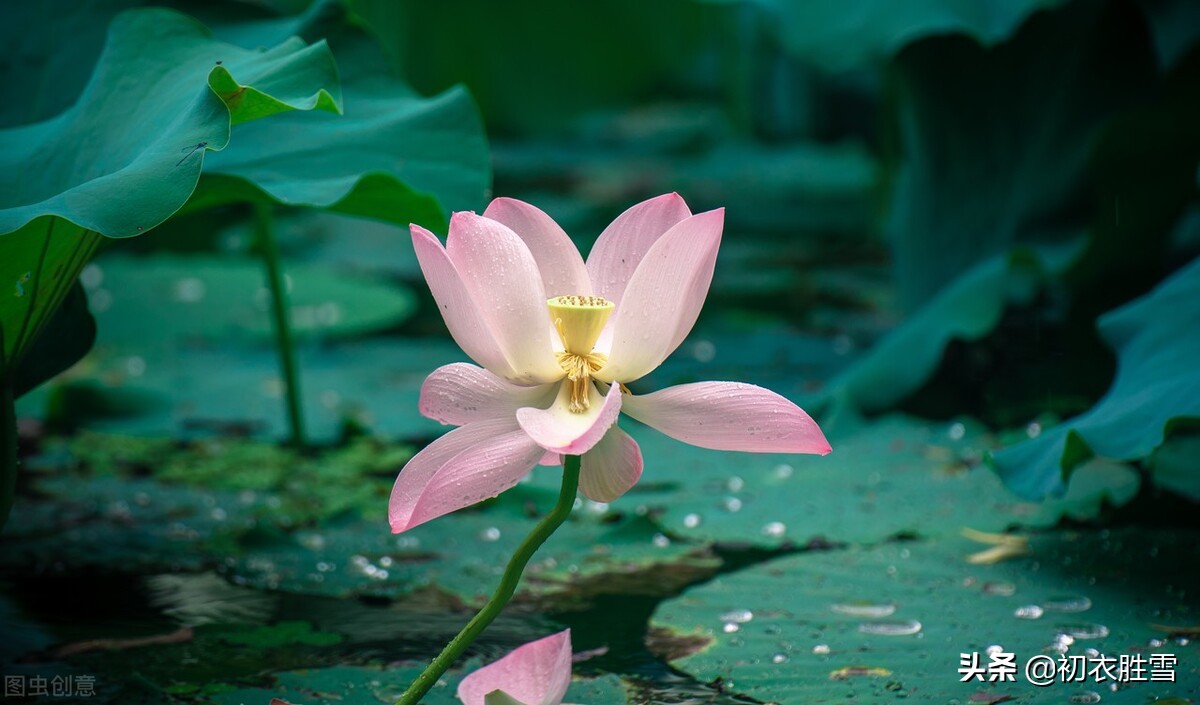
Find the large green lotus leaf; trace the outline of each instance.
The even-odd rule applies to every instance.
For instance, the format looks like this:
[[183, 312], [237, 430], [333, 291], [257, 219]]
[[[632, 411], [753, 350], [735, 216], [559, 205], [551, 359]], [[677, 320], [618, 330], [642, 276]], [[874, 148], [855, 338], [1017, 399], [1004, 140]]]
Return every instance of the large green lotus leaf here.
[[324, 2], [314, 4], [302, 17], [253, 22], [219, 22], [216, 32], [244, 46], [270, 45], [294, 33], [312, 40], [328, 38], [336, 53], [345, 105], [345, 115], [293, 115], [239, 128], [237, 140], [227, 150], [209, 156], [201, 183], [186, 209], [194, 210], [224, 203], [269, 199], [279, 203], [327, 209], [406, 225], [414, 221], [433, 228], [445, 228], [450, 211], [481, 209], [490, 188], [491, 170], [487, 142], [480, 116], [470, 95], [456, 87], [430, 99], [416, 95], [407, 85], [390, 77], [384, 57], [366, 32], [351, 26], [341, 3]]
[[1031, 14], [1039, 9], [1059, 5], [1063, 0], [921, 0], [897, 3], [886, 0], [857, 0], [850, 2], [835, 0], [810, 0], [803, 2], [784, 0], [749, 0], [767, 10], [772, 27], [787, 50], [797, 56], [833, 72], [857, 68], [868, 62], [885, 60], [908, 43], [932, 35], [961, 33], [986, 46], [1004, 40]]
[[1118, 370], [1110, 390], [1091, 410], [1034, 438], [996, 453], [993, 458], [997, 471], [1013, 491], [1031, 499], [1061, 493], [1076, 466], [1093, 455], [1122, 460], [1146, 459], [1161, 444], [1173, 425], [1200, 422], [1200, 368], [1196, 361], [1196, 351], [1200, 345], [1200, 259], [1174, 274], [1148, 295], [1102, 317], [1098, 324], [1101, 335], [1118, 355]]
[[[956, 702], [1109, 702], [1135, 705], [1167, 697], [1196, 698], [1200, 691], [1197, 644], [1166, 642], [1168, 625], [1194, 625], [1198, 616], [1192, 595], [1200, 586], [1198, 573], [1180, 568], [1200, 562], [1197, 533], [1114, 530], [1084, 534], [1061, 532], [1035, 537], [1032, 556], [992, 565], [970, 565], [962, 557], [971, 548], [965, 540], [901, 541], [864, 549], [804, 552], [721, 576], [660, 605], [652, 620], [651, 645], [671, 658], [674, 666], [703, 682], [719, 681], [723, 690], [748, 696], [758, 702], [817, 703], [855, 701]], [[978, 652], [984, 667], [990, 661], [985, 651], [994, 645], [1014, 655], [1020, 669], [1030, 657], [1045, 654], [1057, 659], [1061, 648], [1070, 656], [1142, 654], [1175, 654], [1175, 682], [1131, 683], [1113, 693], [1106, 682], [1057, 683], [1041, 689], [1030, 684], [1020, 670], [1014, 683], [961, 682], [960, 654]]]
[[[106, 293], [103, 310], [95, 311], [103, 342], [133, 349], [143, 344], [149, 348], [161, 342], [269, 340], [272, 330], [270, 293], [265, 287], [262, 262], [254, 259], [189, 256], [156, 255], [147, 257], [106, 256], [91, 265], [90, 275], [101, 280]], [[400, 285], [362, 274], [350, 275], [313, 265], [286, 265], [282, 267], [287, 282], [292, 330], [301, 337], [334, 338], [356, 336], [388, 328], [406, 319], [415, 309], [415, 297]]]
[[[326, 44], [290, 39], [268, 50], [248, 50], [214, 40], [207, 29], [188, 17], [167, 10], [151, 9], [123, 12], [111, 24], [105, 49], [89, 82], [78, 101], [61, 115], [41, 123], [0, 131], [5, 179], [0, 214], [0, 232], [9, 233], [42, 216], [54, 215], [111, 238], [135, 236], [158, 225], [181, 206], [196, 186], [206, 151], [223, 149], [229, 141], [231, 125], [290, 110], [341, 110], [336, 66]], [[36, 162], [38, 169], [24, 168]]]
[[1155, 82], [1157, 67], [1140, 12], [1128, 3], [1081, 3], [1035, 15], [1010, 40], [988, 49], [963, 36], [934, 37], [912, 44], [897, 55], [895, 70], [895, 127], [901, 159], [894, 176], [884, 231], [894, 250], [901, 307], [912, 311], [977, 262], [1009, 251], [1014, 244], [1044, 242], [1059, 234], [1071, 237], [1087, 223], [1084, 173], [1098, 133], [1112, 115], [1146, 93]]
[[82, 285], [77, 284], [70, 289], [62, 306], [47, 323], [44, 337], [35, 337], [30, 352], [16, 368], [13, 373], [14, 394], [18, 397], [65, 370], [87, 354], [95, 340], [96, 332], [95, 320], [88, 308], [87, 298]]
[[1020, 248], [1007, 255], [993, 256], [979, 262], [947, 284], [903, 323], [881, 340], [828, 385], [826, 397], [838, 405], [847, 404], [862, 411], [875, 412], [889, 408], [915, 391], [932, 376], [942, 359], [944, 350], [952, 340], [974, 341], [990, 333], [1000, 320], [1007, 306], [1027, 304], [1040, 289], [1046, 278], [1060, 274], [1081, 250], [1077, 245], [1036, 251]]
[[1095, 516], [1106, 502], [1120, 506], [1138, 492], [1138, 474], [1121, 465], [1093, 464], [1072, 485], [1072, 492], [1058, 502], [1042, 505], [1023, 502], [1009, 492], [980, 462], [985, 451], [996, 442], [972, 423], [933, 424], [895, 415], [864, 425], [850, 432], [831, 435], [832, 453], [824, 457], [780, 454], [744, 454], [713, 451], [687, 446], [639, 425], [629, 429], [641, 446], [646, 466], [640, 483], [610, 507], [615, 510], [649, 511], [670, 535], [695, 541], [774, 548], [811, 542], [874, 542], [896, 535], [951, 536], [965, 527], [999, 532], [1010, 526], [1049, 526], [1065, 515], [1083, 519]]
[[345, 86], [346, 114], [339, 116], [282, 116], [271, 121], [239, 128], [238, 142], [228, 150], [209, 157], [204, 176], [188, 210], [267, 197], [281, 204], [322, 208], [406, 225], [412, 221], [443, 228], [451, 211], [480, 209], [490, 185], [487, 144], [479, 117], [468, 94], [459, 88], [429, 99], [404, 94], [407, 89], [395, 82], [382, 80], [372, 85]]
[[5, 340], [0, 360], [13, 365], [56, 308], [98, 242], [98, 236], [129, 237], [151, 230], [181, 207], [195, 189], [206, 151], [222, 149], [228, 143], [231, 125], [289, 110], [339, 111], [336, 67], [325, 43], [307, 45], [295, 38], [270, 49], [252, 51], [219, 42], [194, 20], [165, 9], [124, 12], [112, 22], [103, 54], [77, 103], [57, 117], [35, 124], [0, 131], [0, 281], [7, 281], [16, 295], [0, 297], [0, 324]]
[[0, 376], [12, 366], [19, 366], [21, 360], [68, 294], [79, 272], [101, 241], [101, 237], [58, 218], [47, 216], [38, 219], [15, 232], [0, 236], [0, 303]]

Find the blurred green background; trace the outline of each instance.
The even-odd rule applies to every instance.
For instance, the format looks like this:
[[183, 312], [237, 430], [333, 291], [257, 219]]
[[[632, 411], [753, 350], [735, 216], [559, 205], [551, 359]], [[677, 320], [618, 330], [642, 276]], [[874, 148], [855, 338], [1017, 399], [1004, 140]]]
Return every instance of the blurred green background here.
[[[412, 254], [408, 222], [444, 232], [451, 211], [482, 210], [493, 195], [526, 199], [554, 217], [584, 251], [612, 218], [641, 199], [676, 190], [695, 212], [725, 206], [726, 230], [709, 299], [693, 334], [635, 393], [706, 378], [763, 384], [802, 404], [822, 425], [836, 450], [826, 458], [740, 455], [690, 449], [628, 422], [647, 459], [643, 483], [611, 506], [584, 502], [536, 560], [516, 604], [471, 653], [481, 660], [568, 625], [585, 659], [574, 702], [822, 702], [850, 697], [948, 702], [1145, 702], [1200, 698], [1197, 421], [1200, 417], [1200, 6], [1185, 0], [810, 0], [431, 2], [263, 2], [176, 3], [155, 11], [134, 2], [32, 3], [3, 7], [0, 126], [0, 371], [16, 393], [21, 465], [0, 559], [0, 661], [7, 676], [95, 675], [98, 702], [388, 702], [492, 587], [511, 548], [553, 501], [557, 481], [548, 468], [501, 498], [395, 538], [384, 520], [388, 490], [405, 459], [445, 429], [416, 413], [419, 384], [434, 367], [465, 358], [448, 337]], [[1176, 683], [959, 683], [959, 655], [996, 645], [1019, 654], [1176, 654]], [[294, 434], [273, 329], [263, 243], [277, 243], [294, 342], [306, 449], [280, 443]], [[972, 563], [964, 528], [1003, 534], [1015, 547], [998, 563]]]

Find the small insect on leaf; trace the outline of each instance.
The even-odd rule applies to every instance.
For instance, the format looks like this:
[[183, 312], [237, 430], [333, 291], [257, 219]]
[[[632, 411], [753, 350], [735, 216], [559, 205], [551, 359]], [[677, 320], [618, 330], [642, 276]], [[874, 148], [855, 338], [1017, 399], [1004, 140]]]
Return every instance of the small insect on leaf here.
[[207, 141], [202, 141], [191, 147], [186, 147], [181, 150], [187, 152], [177, 163], [176, 166], [179, 166], [193, 154], [207, 146]]

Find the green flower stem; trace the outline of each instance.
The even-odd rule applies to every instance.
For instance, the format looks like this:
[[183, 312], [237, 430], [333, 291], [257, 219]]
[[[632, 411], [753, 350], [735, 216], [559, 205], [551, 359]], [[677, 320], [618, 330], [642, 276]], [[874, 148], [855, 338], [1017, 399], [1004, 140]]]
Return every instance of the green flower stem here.
[[271, 294], [275, 339], [286, 388], [286, 399], [292, 444], [302, 448], [307, 446], [295, 349], [290, 320], [290, 309], [274, 231], [271, 205], [255, 204], [255, 219], [257, 230], [258, 245], [266, 266], [266, 273]]
[[[14, 394], [11, 382], [4, 370], [0, 370], [0, 398], [0, 532], [6, 525], [15, 497], [18, 467], [18, 435]], [[0, 348], [0, 355], [4, 352]]]
[[506, 567], [497, 590], [484, 606], [418, 677], [397, 701], [395, 705], [416, 705], [438, 680], [458, 659], [466, 649], [490, 624], [512, 598], [526, 565], [538, 549], [564, 522], [572, 510], [578, 487], [580, 464], [580, 456], [565, 456], [563, 466], [563, 479], [558, 500], [550, 513], [541, 520], [519, 546]]

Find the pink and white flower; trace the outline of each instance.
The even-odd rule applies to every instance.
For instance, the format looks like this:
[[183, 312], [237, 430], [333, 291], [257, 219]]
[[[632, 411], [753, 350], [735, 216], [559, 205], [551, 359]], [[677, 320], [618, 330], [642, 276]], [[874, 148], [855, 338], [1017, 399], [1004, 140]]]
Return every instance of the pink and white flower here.
[[521, 646], [500, 659], [466, 676], [458, 685], [457, 696], [465, 705], [560, 705], [571, 681], [572, 649], [569, 629]]
[[631, 207], [602, 232], [585, 262], [565, 232], [544, 212], [524, 202], [505, 198], [494, 199], [482, 216], [462, 211], [453, 215], [445, 248], [432, 233], [414, 224], [410, 230], [420, 266], [452, 337], [479, 366], [462, 363], [443, 366], [429, 375], [421, 390], [421, 414], [457, 427], [414, 456], [400, 473], [391, 495], [389, 519], [395, 533], [509, 490], [537, 464], [558, 464], [561, 455], [581, 455], [579, 491], [592, 500], [609, 503], [623, 494], [640, 479], [644, 464], [639, 447], [616, 423], [620, 411], [672, 437], [707, 449], [826, 454], [831, 448], [816, 423], [795, 404], [767, 389], [736, 382], [708, 382], [680, 385], [644, 395], [632, 395], [625, 385], [655, 370], [688, 335], [701, 309], [711, 281], [723, 227], [723, 208], [693, 215], [678, 194], [666, 194]]

